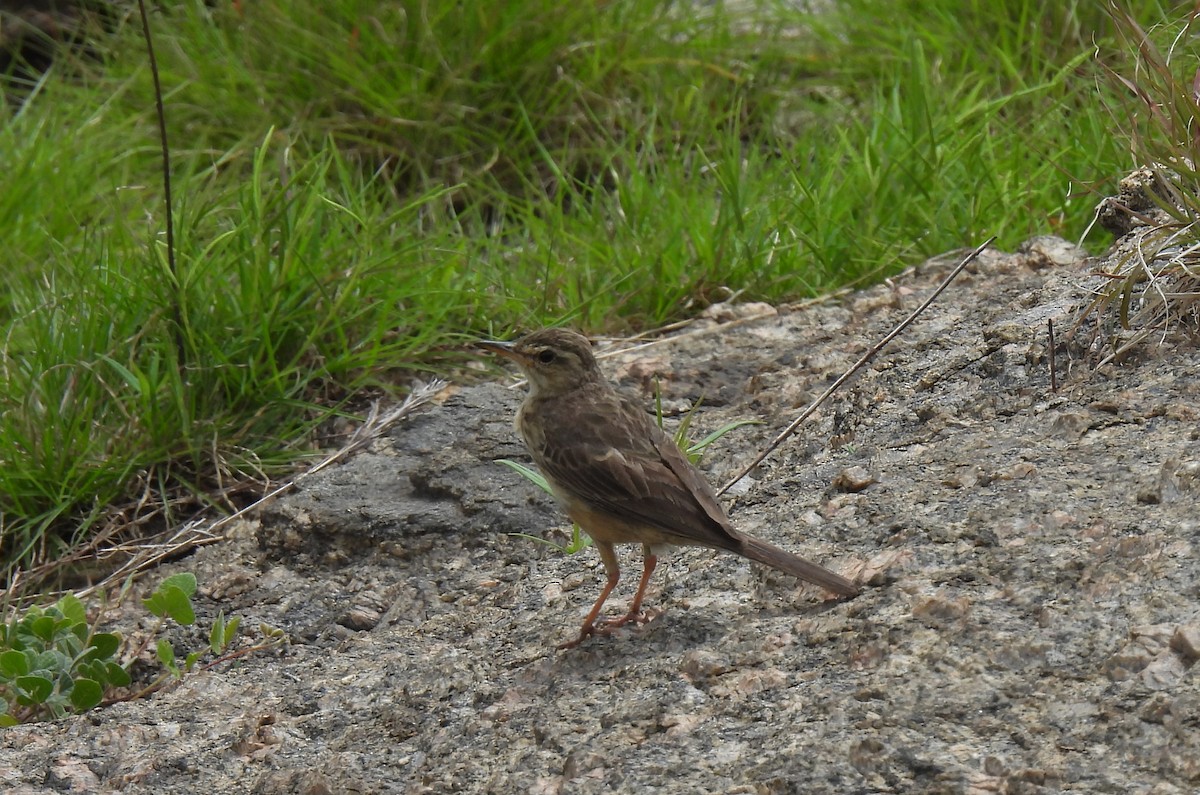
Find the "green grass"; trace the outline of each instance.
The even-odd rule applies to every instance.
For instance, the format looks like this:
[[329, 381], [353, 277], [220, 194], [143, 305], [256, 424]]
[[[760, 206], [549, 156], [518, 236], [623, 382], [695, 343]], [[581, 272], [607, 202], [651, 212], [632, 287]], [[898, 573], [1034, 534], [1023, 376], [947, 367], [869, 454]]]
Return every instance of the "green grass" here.
[[[6, 276], [0, 291], [0, 557], [8, 567], [54, 559], [105, 525], [143, 517], [159, 528], [287, 465], [311, 446], [313, 428], [369, 389], [394, 387], [416, 372], [455, 368], [465, 339], [558, 322], [612, 332], [650, 327], [686, 316], [729, 287], [757, 300], [786, 301], [882, 277], [918, 260], [996, 234], [1007, 248], [1038, 232], [1079, 236], [1095, 205], [1133, 161], [1109, 114], [1127, 102], [1092, 60], [1095, 47], [1115, 69], [1127, 59], [1098, 3], [1061, 4], [1050, 19], [1033, 0], [985, 3], [846, 0], [814, 18], [783, 2], [750, 4], [743, 10], [653, 2], [452, 4], [371, 0], [290, 0], [270, 3], [172, 3], [153, 20], [165, 91], [177, 212], [178, 273], [166, 267], [156, 121], [139, 25], [126, 22], [98, 47], [99, 59], [67, 58], [18, 106], [0, 110]], [[1132, 12], [1145, 25], [1163, 18], [1157, 3], [1141, 2]]]

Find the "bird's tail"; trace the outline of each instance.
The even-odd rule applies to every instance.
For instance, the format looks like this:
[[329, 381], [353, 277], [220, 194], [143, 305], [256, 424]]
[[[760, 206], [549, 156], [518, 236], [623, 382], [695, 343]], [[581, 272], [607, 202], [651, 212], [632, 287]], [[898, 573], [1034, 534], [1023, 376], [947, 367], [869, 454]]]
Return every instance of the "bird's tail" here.
[[747, 536], [740, 536], [741, 546], [740, 553], [746, 557], [790, 574], [807, 582], [821, 586], [842, 596], [854, 596], [859, 594], [860, 590], [857, 585], [848, 579], [825, 568], [759, 539]]

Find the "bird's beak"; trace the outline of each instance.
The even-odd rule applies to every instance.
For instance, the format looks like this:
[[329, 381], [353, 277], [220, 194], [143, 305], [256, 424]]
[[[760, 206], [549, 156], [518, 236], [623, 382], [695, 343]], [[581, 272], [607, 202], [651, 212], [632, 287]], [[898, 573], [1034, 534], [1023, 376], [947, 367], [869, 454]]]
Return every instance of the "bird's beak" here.
[[522, 358], [514, 349], [514, 343], [501, 341], [489, 340], [480, 340], [475, 343], [475, 346], [489, 352], [494, 353], [514, 361], [520, 362]]

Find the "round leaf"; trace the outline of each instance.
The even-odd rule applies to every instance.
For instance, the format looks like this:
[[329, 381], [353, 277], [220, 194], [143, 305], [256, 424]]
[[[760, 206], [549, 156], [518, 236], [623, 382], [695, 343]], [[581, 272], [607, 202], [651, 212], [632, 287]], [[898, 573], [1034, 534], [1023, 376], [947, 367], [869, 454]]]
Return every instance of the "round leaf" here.
[[86, 643], [91, 630], [85, 621], [69, 624], [72, 637], [79, 641], [79, 644]]
[[83, 712], [91, 709], [99, 703], [103, 696], [103, 689], [97, 681], [87, 678], [81, 678], [75, 680], [70, 692], [70, 700], [72, 705], [77, 712]]
[[[46, 651], [34, 654], [31, 661], [30, 671], [44, 670], [50, 672], [65, 672], [70, 670], [73, 664], [73, 657], [56, 648], [55, 648]], [[25, 655], [29, 656], [28, 650]]]
[[67, 594], [56, 603], [56, 606], [65, 618], [76, 624], [87, 624], [86, 610], [83, 604], [77, 597], [72, 594]]
[[29, 625], [29, 630], [33, 636], [47, 643], [52, 642], [55, 632], [55, 626], [56, 622], [54, 617], [47, 615], [36, 617]]
[[74, 676], [93, 679], [103, 683], [106, 679], [106, 670], [103, 662], [91, 660], [84, 660], [76, 664], [73, 673]]
[[53, 682], [47, 677], [35, 675], [17, 677], [16, 684], [20, 694], [18, 699], [21, 703], [29, 705], [43, 703], [49, 698], [53, 691]]
[[23, 652], [15, 650], [8, 650], [0, 653], [0, 677], [10, 680], [22, 675], [28, 674], [30, 669], [28, 660]]
[[174, 670], [175, 662], [175, 653], [173, 647], [165, 638], [158, 641], [156, 647], [157, 655], [160, 662], [165, 666]]
[[185, 572], [167, 577], [160, 585], [159, 590], [163, 590], [169, 587], [175, 587], [182, 591], [189, 597], [195, 593], [197, 588], [197, 581], [195, 575], [191, 573]]
[[131, 676], [125, 668], [113, 662], [108, 662], [105, 666], [105, 679], [111, 686], [118, 687], [127, 687], [131, 682]]
[[120, 644], [120, 638], [116, 634], [110, 633], [98, 633], [93, 636], [89, 645], [88, 656], [91, 659], [107, 659], [113, 657], [116, 653]]
[[181, 625], [191, 625], [195, 620], [195, 615], [188, 594], [177, 586], [164, 583], [158, 590], [143, 602], [147, 609], [156, 616], [164, 617], [169, 616]]
[[181, 625], [188, 626], [195, 622], [195, 613], [188, 594], [178, 587], [171, 586], [163, 590], [166, 601], [168, 615]]

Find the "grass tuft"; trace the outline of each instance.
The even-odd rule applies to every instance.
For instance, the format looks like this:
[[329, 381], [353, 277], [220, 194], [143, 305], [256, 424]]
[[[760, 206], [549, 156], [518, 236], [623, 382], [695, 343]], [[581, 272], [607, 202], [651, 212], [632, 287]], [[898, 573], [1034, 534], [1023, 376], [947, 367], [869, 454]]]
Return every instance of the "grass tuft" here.
[[1098, 214], [1104, 224], [1124, 236], [1109, 261], [1116, 265], [1103, 275], [1108, 280], [1082, 314], [1081, 321], [1095, 310], [1103, 321], [1128, 333], [1112, 333], [1109, 361], [1156, 334], [1164, 339], [1176, 330], [1200, 339], [1200, 153], [1200, 71], [1193, 56], [1200, 8], [1146, 29], [1125, 9], [1113, 5], [1109, 10], [1123, 49], [1135, 54], [1126, 71], [1109, 68], [1110, 82], [1128, 92], [1123, 103], [1116, 106], [1113, 115], [1141, 168], [1122, 182], [1120, 195], [1104, 202]]

